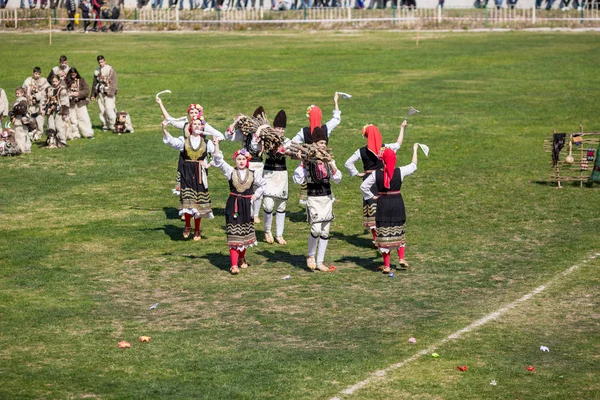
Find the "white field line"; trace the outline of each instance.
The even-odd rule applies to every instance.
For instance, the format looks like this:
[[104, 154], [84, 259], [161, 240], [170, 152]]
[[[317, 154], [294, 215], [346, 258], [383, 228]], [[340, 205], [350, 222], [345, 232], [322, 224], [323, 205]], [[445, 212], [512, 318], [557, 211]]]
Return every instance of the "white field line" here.
[[[529, 300], [534, 296], [540, 293], [559, 280], [579, 269], [579, 265], [573, 265], [560, 273], [542, 285], [536, 288], [527, 294], [513, 302], [491, 313], [472, 323], [466, 327], [455, 332], [431, 346], [418, 352], [411, 356], [397, 363], [376, 371], [364, 380], [353, 385], [341, 391], [337, 396], [329, 400], [342, 400], [341, 396], [354, 394], [358, 390], [370, 384], [383, 380], [387, 373], [400, 368], [416, 360], [422, 356], [431, 353], [439, 347], [451, 340], [458, 339], [464, 334], [500, 317], [520, 304]], [[582, 262], [586, 263], [600, 256], [600, 253], [595, 253]]]

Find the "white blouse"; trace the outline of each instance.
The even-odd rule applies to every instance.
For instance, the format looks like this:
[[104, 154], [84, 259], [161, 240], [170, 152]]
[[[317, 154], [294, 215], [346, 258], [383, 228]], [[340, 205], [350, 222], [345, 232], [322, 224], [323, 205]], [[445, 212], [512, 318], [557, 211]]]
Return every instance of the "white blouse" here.
[[[333, 110], [333, 114], [332, 118], [326, 123], [327, 129], [327, 136], [329, 137], [332, 131], [338, 126], [341, 121], [341, 110]], [[300, 129], [298, 133], [294, 137], [291, 142], [298, 143], [304, 143], [304, 136], [303, 129]]]
[[[182, 152], [184, 149], [185, 138], [182, 136], [175, 138], [167, 132], [165, 137], [163, 135], [163, 143], [164, 143]], [[191, 143], [196, 149], [200, 145], [200, 141], [204, 139], [200, 136], [191, 135], [190, 138]], [[207, 148], [207, 153], [212, 154], [214, 153], [214, 145], [211, 140], [206, 140]]]
[[[368, 200], [374, 197], [374, 196], [370, 189], [376, 182], [376, 173], [371, 173], [363, 182], [360, 187], [360, 189], [363, 194], [363, 199]], [[405, 177], [414, 173], [417, 169], [417, 164], [411, 163], [405, 166], [396, 168], [400, 170], [401, 175], [401, 179], [403, 182]]]
[[[293, 179], [294, 183], [299, 184], [303, 184], [306, 180], [306, 170], [303, 163], [299, 163], [301, 164], [295, 169], [293, 176]], [[342, 174], [340, 170], [336, 167], [336, 173], [331, 176], [331, 181], [332, 181], [337, 184], [339, 184], [340, 183], [342, 178]]]
[[[189, 123], [187, 117], [181, 117], [176, 119], [170, 116], [166, 119], [168, 123], [178, 129], [184, 130]], [[206, 123], [204, 129], [204, 135], [209, 136], [215, 136], [220, 141], [225, 139], [224, 135], [219, 131], [212, 127], [210, 124]]]

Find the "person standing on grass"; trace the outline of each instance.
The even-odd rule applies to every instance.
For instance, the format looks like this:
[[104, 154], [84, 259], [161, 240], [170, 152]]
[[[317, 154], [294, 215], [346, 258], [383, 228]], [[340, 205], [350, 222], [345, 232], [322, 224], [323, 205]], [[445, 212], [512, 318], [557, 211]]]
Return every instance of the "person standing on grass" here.
[[248, 267], [245, 255], [247, 248], [257, 245], [252, 212], [252, 203], [259, 200], [262, 195], [266, 183], [262, 178], [261, 174], [257, 174], [249, 168], [252, 156], [247, 149], [237, 150], [233, 156], [235, 167], [231, 167], [224, 159], [219, 147], [218, 140], [214, 140], [215, 151], [214, 156], [214, 164], [229, 181], [230, 195], [227, 201], [225, 211], [227, 242], [229, 248], [231, 265], [230, 270], [231, 274], [238, 274], [240, 268], [244, 269]]
[[69, 120], [69, 108], [70, 102], [67, 89], [61, 85], [61, 81], [58, 75], [53, 75], [50, 80], [51, 85], [47, 89], [44, 107], [45, 113], [48, 119], [48, 129], [54, 131], [59, 141], [66, 145], [67, 139], [67, 132]]
[[[297, 184], [306, 184], [307, 190], [306, 210], [307, 214], [307, 221], [311, 229], [308, 239], [307, 266], [311, 271], [315, 269], [324, 272], [330, 271], [324, 264], [324, 259], [327, 246], [331, 221], [334, 219], [333, 206], [334, 201], [331, 190], [331, 181], [337, 184], [341, 182], [342, 174], [336, 167], [335, 162], [332, 160], [327, 163], [320, 161], [303, 161], [294, 172], [293, 181]], [[327, 133], [318, 125], [312, 132], [312, 142], [322, 149], [327, 149]]]
[[[364, 181], [374, 172], [383, 168], [383, 163], [379, 156], [382, 147], [388, 148], [395, 152], [399, 150], [402, 144], [404, 135], [404, 129], [408, 121], [404, 120], [400, 127], [400, 132], [396, 142], [391, 144], [382, 145], [382, 137], [377, 126], [373, 125], [366, 125], [362, 130], [363, 137], [367, 139], [367, 145], [355, 151], [351, 157], [346, 161], [345, 166], [351, 176], [359, 176]], [[376, 238], [376, 227], [375, 220], [377, 205], [376, 200], [371, 199], [367, 200], [363, 200], [363, 223], [364, 227], [370, 230], [375, 244]], [[359, 173], [354, 164], [361, 159], [363, 166], [363, 172]], [[375, 185], [370, 189], [375, 196], [377, 195], [377, 189]]]
[[9, 103], [7, 98], [6, 93], [3, 88], [0, 88], [0, 129], [1, 131], [3, 119], [8, 116], [9, 110]]
[[93, 139], [94, 135], [87, 107], [90, 91], [89, 86], [83, 77], [81, 77], [76, 68], [72, 67], [69, 71], [66, 81], [70, 100], [70, 106], [69, 115], [71, 126], [71, 132], [69, 136], [72, 138], [77, 138], [81, 137]]
[[48, 82], [51, 82], [51, 78], [55, 75], [59, 77], [61, 86], [66, 87], [65, 80], [69, 69], [68, 60], [66, 55], [61, 55], [59, 58], [59, 65], [53, 67], [48, 76], [47, 79]]
[[94, 72], [93, 90], [91, 100], [94, 101], [97, 97], [99, 112], [99, 117], [102, 123], [102, 131], [110, 131], [114, 130], [114, 126], [116, 119], [116, 96], [118, 92], [117, 74], [113, 67], [107, 64], [103, 55], [97, 55], [97, 61], [99, 66]]
[[[267, 152], [266, 159], [264, 166], [263, 177], [266, 182], [263, 204], [263, 208], [265, 239], [269, 244], [275, 241], [271, 232], [273, 216], [273, 211], [276, 211], [275, 223], [276, 227], [276, 239], [278, 243], [282, 245], [287, 243], [283, 237], [286, 212], [286, 204], [288, 197], [288, 176], [285, 155], [280, 151], [281, 149]], [[287, 118], [284, 110], [280, 110], [274, 119], [273, 126], [276, 132], [285, 140], [284, 135], [286, 126]]]
[[9, 115], [14, 129], [14, 136], [17, 148], [22, 153], [31, 153], [31, 142], [29, 134], [32, 123], [35, 124], [34, 119], [32, 122], [28, 109], [28, 103], [26, 97], [26, 90], [22, 87], [17, 87], [15, 90], [16, 99], [12, 105]]
[[32, 119], [35, 119], [36, 123], [36, 128], [32, 136], [32, 140], [35, 141], [40, 140], [44, 132], [44, 111], [41, 106], [45, 100], [45, 92], [49, 84], [45, 77], [41, 77], [41, 67], [34, 67], [32, 76], [25, 79], [23, 86], [26, 90], [26, 95], [29, 105], [29, 111]]
[[[303, 128], [296, 134], [292, 140], [295, 143], [304, 143], [309, 144], [313, 143], [312, 133], [316, 127], [320, 127], [326, 137], [326, 143], [327, 145], [332, 131], [338, 126], [341, 121], [341, 112], [338, 105], [338, 93], [336, 92], [334, 96], [334, 108], [332, 117], [326, 124], [322, 125], [322, 111], [317, 105], [310, 105], [307, 110], [306, 115], [309, 120], [309, 126]], [[307, 197], [306, 190], [306, 186], [302, 184], [301, 188], [299, 204], [305, 206]]]
[[[182, 135], [187, 138], [189, 135], [189, 124], [193, 119], [203, 117], [203, 107], [199, 104], [190, 104], [187, 110], [187, 117], [173, 118], [168, 112], [164, 106], [158, 94], [155, 99], [161, 110], [163, 118], [169, 124], [182, 131]], [[176, 177], [176, 185], [173, 193], [179, 196], [180, 194], [181, 180], [181, 174], [184, 163], [183, 154], [180, 152]], [[225, 139], [222, 133], [214, 128], [205, 121], [204, 128], [204, 132], [209, 135], [216, 137], [219, 141]]]
[[163, 120], [162, 124], [164, 143], [180, 151], [183, 159], [183, 165], [181, 171], [181, 181], [180, 202], [181, 208], [180, 215], [184, 216], [185, 222], [183, 236], [186, 240], [190, 236], [192, 215], [195, 223], [194, 236], [195, 241], [201, 240], [201, 233], [200, 228], [201, 218], [214, 219], [208, 188], [207, 170], [209, 166], [207, 159], [209, 154], [213, 154], [215, 149], [212, 141], [206, 139], [205, 122], [202, 117], [195, 117], [188, 126], [188, 137], [182, 136], [175, 138], [170, 135], [166, 128], [170, 122]]
[[[366, 178], [360, 186], [365, 201], [373, 199], [377, 202], [376, 217], [376, 244], [383, 256], [384, 265], [380, 268], [385, 275], [391, 271], [390, 258], [391, 249], [397, 249], [400, 269], [408, 269], [408, 264], [405, 260], [405, 228], [406, 218], [405, 207], [401, 193], [401, 187], [405, 177], [415, 172], [417, 168], [417, 152], [418, 146], [416, 142], [413, 147], [413, 155], [411, 163], [405, 166], [396, 168], [396, 153], [390, 148], [382, 148], [381, 157], [383, 164], [383, 169], [377, 170]], [[375, 184], [377, 195], [371, 189]]]
[[[254, 171], [254, 174], [262, 177], [264, 166], [262, 157], [263, 149], [260, 138], [254, 135], [244, 135], [238, 130], [234, 130], [231, 125], [226, 132], [226, 138], [231, 141], [238, 141], [242, 142], [242, 147], [247, 150], [252, 157], [252, 161], [250, 163], [249, 168]], [[260, 222], [259, 216], [262, 197], [259, 197], [252, 205], [252, 210], [253, 220], [255, 224], [261, 223]], [[265, 109], [260, 105], [253, 113], [253, 119], [262, 116], [266, 121]]]

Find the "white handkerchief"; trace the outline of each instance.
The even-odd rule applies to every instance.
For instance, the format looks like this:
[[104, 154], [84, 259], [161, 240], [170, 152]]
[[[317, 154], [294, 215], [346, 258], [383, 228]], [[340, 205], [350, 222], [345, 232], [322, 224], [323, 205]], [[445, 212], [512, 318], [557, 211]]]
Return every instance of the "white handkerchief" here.
[[342, 96], [342, 98], [346, 99], [350, 99], [352, 97], [351, 95], [344, 92], [337, 92], [338, 94]]
[[427, 157], [428, 157], [429, 149], [430, 148], [426, 145], [424, 144], [420, 144], [420, 143], [418, 144], [421, 149], [425, 155]]

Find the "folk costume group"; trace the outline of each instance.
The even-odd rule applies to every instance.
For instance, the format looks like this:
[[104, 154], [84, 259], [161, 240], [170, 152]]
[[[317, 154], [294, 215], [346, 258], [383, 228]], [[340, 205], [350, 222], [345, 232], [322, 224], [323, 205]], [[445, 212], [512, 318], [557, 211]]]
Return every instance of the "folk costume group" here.
[[[306, 110], [310, 125], [300, 130], [291, 140], [284, 137], [287, 120], [285, 112], [281, 110], [270, 124], [262, 107], [257, 108], [252, 116], [238, 115], [223, 134], [205, 122], [201, 105], [191, 103], [186, 117], [174, 118], [168, 113], [158, 94], [155, 98], [162, 111], [163, 143], [180, 151], [175, 193], [179, 195], [180, 215], [185, 222], [183, 237], [188, 238], [191, 233], [191, 218], [195, 221], [193, 239], [201, 240], [200, 222], [202, 218], [214, 218], [212, 212], [207, 171], [211, 166], [220, 170], [229, 182], [230, 193], [225, 208], [226, 234], [231, 263], [230, 272], [235, 275], [242, 269], [248, 268], [245, 250], [257, 244], [255, 224], [260, 223], [259, 212], [262, 203], [263, 210], [265, 242], [285, 245], [284, 232], [286, 205], [289, 196], [286, 157], [301, 161], [292, 176], [293, 182], [301, 186], [301, 202], [306, 205], [307, 222], [310, 226], [306, 264], [310, 271], [332, 271], [324, 262], [333, 214], [334, 197], [330, 183], [340, 183], [342, 176], [334, 161], [328, 146], [331, 133], [342, 121], [336, 92], [332, 118], [323, 125], [321, 109], [313, 104]], [[404, 178], [416, 171], [418, 143], [414, 145], [412, 161], [407, 166], [396, 167], [396, 152], [401, 148], [406, 120], [402, 124], [396, 142], [384, 145], [378, 128], [374, 125], [366, 125], [361, 132], [368, 143], [356, 151], [344, 164], [351, 176], [360, 176], [363, 181], [360, 187], [363, 199], [363, 224], [373, 234], [373, 242], [383, 255], [382, 273], [391, 273], [390, 257], [392, 249], [397, 251], [401, 270], [409, 267], [404, 257], [406, 215], [400, 189]], [[234, 152], [232, 165], [227, 161], [218, 144], [221, 140], [240, 141], [242, 147]], [[181, 131], [181, 136], [173, 137], [166, 129], [170, 125]], [[362, 160], [363, 172], [359, 172], [354, 165]], [[271, 232], [275, 213], [275, 237]]]

